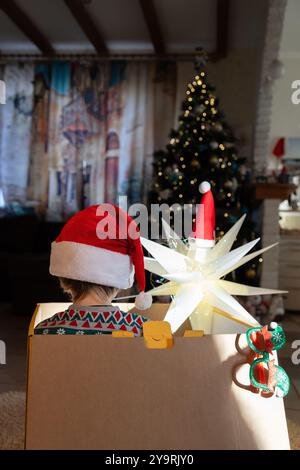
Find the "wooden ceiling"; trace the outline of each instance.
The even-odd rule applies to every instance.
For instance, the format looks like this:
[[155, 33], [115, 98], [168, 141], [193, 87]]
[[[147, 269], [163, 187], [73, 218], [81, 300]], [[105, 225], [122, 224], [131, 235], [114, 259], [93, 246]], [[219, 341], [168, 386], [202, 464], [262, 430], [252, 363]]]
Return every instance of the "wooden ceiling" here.
[[[116, 53], [109, 40], [110, 28], [104, 18], [109, 12], [114, 23], [125, 29], [120, 16], [124, 15], [124, 22], [128, 26], [126, 31], [120, 31], [120, 42], [132, 33], [141, 36], [141, 43], [149, 41], [146, 52], [140, 47], [141, 53], [162, 57], [171, 54], [193, 55], [196, 47], [205, 47], [213, 58], [218, 59], [226, 56], [228, 48], [228, 28], [230, 4], [230, 0], [171, 0], [114, 0], [109, 4], [102, 0], [0, 0], [0, 10], [2, 10], [0, 18], [0, 30], [7, 31], [6, 37], [2, 38], [0, 33], [0, 48], [2, 55], [20, 53], [20, 43], [24, 54], [33, 52], [32, 48], [36, 48], [36, 53], [49, 57], [62, 53], [62, 47], [57, 47], [56, 35], [60, 37], [74, 30], [82, 45], [76, 49], [76, 41], [72, 48], [72, 53], [91, 54], [106, 57]], [[133, 48], [127, 47], [128, 54], [136, 54]], [[192, 15], [197, 15], [199, 22], [199, 28]], [[207, 17], [207, 28], [200, 22]], [[129, 23], [127, 15], [129, 11], [133, 22]], [[168, 21], [172, 21], [172, 25], [166, 25], [166, 16]], [[113, 15], [112, 2], [115, 8], [115, 18]], [[178, 44], [172, 47], [169, 42]], [[190, 31], [188, 27], [193, 28], [194, 32]], [[185, 39], [185, 31], [189, 38]], [[7, 20], [14, 25], [7, 24]], [[103, 19], [101, 28], [101, 16]], [[177, 16], [173, 17], [175, 11]]]

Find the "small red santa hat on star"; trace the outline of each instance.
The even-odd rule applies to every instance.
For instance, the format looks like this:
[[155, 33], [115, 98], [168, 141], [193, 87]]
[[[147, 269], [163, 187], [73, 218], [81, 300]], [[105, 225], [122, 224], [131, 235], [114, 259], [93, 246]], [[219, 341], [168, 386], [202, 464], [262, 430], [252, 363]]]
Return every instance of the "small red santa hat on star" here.
[[131, 287], [135, 276], [140, 292], [136, 299], [136, 307], [140, 309], [149, 308], [152, 302], [151, 294], [144, 293], [145, 283], [144, 256], [138, 227], [131, 217], [119, 207], [111, 204], [102, 204], [89, 207], [77, 213], [66, 223], [57, 239], [51, 244], [50, 273], [55, 276], [88, 282], [123, 289]]
[[203, 194], [197, 213], [192, 233], [191, 232], [190, 238], [196, 239], [197, 246], [205, 248], [214, 246], [215, 240], [214, 234], [215, 226], [215, 212], [214, 199], [212, 194], [210, 182], [204, 181], [199, 186], [199, 190], [201, 194]]

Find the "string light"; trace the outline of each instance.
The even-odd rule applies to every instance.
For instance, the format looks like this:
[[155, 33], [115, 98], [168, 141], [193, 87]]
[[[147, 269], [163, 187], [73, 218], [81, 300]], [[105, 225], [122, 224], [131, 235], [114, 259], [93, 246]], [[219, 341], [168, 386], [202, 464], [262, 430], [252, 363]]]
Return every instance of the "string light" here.
[[219, 147], [222, 151], [225, 150], [225, 146], [222, 144], [220, 144]]

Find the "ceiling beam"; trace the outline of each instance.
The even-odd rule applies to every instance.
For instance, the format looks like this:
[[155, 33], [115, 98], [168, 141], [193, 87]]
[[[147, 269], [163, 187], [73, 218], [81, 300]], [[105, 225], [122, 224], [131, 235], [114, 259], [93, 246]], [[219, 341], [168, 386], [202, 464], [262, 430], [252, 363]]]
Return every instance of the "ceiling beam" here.
[[108, 55], [109, 52], [104, 39], [96, 25], [81, 0], [64, 0], [64, 2], [76, 20], [82, 30], [91, 43], [94, 47], [98, 54], [103, 56]]
[[230, 0], [217, 0], [217, 38], [216, 57], [219, 59], [226, 57], [228, 52], [228, 44], [229, 16]]
[[165, 46], [164, 42], [163, 37], [159, 23], [158, 16], [156, 12], [153, 0], [139, 0], [139, 1], [148, 30], [154, 49], [155, 53], [158, 55], [165, 55]]
[[55, 51], [51, 44], [44, 35], [21, 8], [16, 4], [14, 0], [0, 0], [0, 7], [3, 11], [15, 24], [24, 35], [45, 55], [50, 56], [54, 55]]

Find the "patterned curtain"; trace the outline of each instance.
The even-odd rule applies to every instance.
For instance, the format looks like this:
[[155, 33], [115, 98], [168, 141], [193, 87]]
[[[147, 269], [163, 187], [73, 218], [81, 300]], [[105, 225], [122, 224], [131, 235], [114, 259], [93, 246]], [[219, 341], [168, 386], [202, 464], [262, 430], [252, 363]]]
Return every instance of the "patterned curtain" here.
[[46, 64], [38, 64], [35, 68], [33, 105], [30, 150], [30, 157], [28, 173], [28, 181], [27, 196], [29, 200], [39, 201], [40, 206], [44, 213], [48, 199], [48, 119], [50, 91], [50, 67]]
[[0, 185], [6, 202], [17, 200], [25, 203], [27, 187], [32, 118], [34, 66], [28, 62], [26, 65], [22, 64], [10, 64], [5, 67], [3, 74], [3, 79], [6, 85], [6, 104], [1, 105], [0, 110]]
[[[176, 64], [162, 64], [116, 61], [101, 63], [56, 61], [49, 63], [23, 66], [17, 65], [5, 67], [4, 75], [10, 84], [8, 92], [9, 106], [2, 107], [1, 144], [1, 181], [6, 193], [12, 199], [37, 201], [41, 211], [51, 220], [65, 219], [81, 208], [100, 202], [117, 202], [118, 195], [127, 195], [130, 203], [145, 201], [151, 180], [153, 150], [165, 143], [174, 120], [176, 80]], [[17, 179], [13, 176], [17, 170]]]

